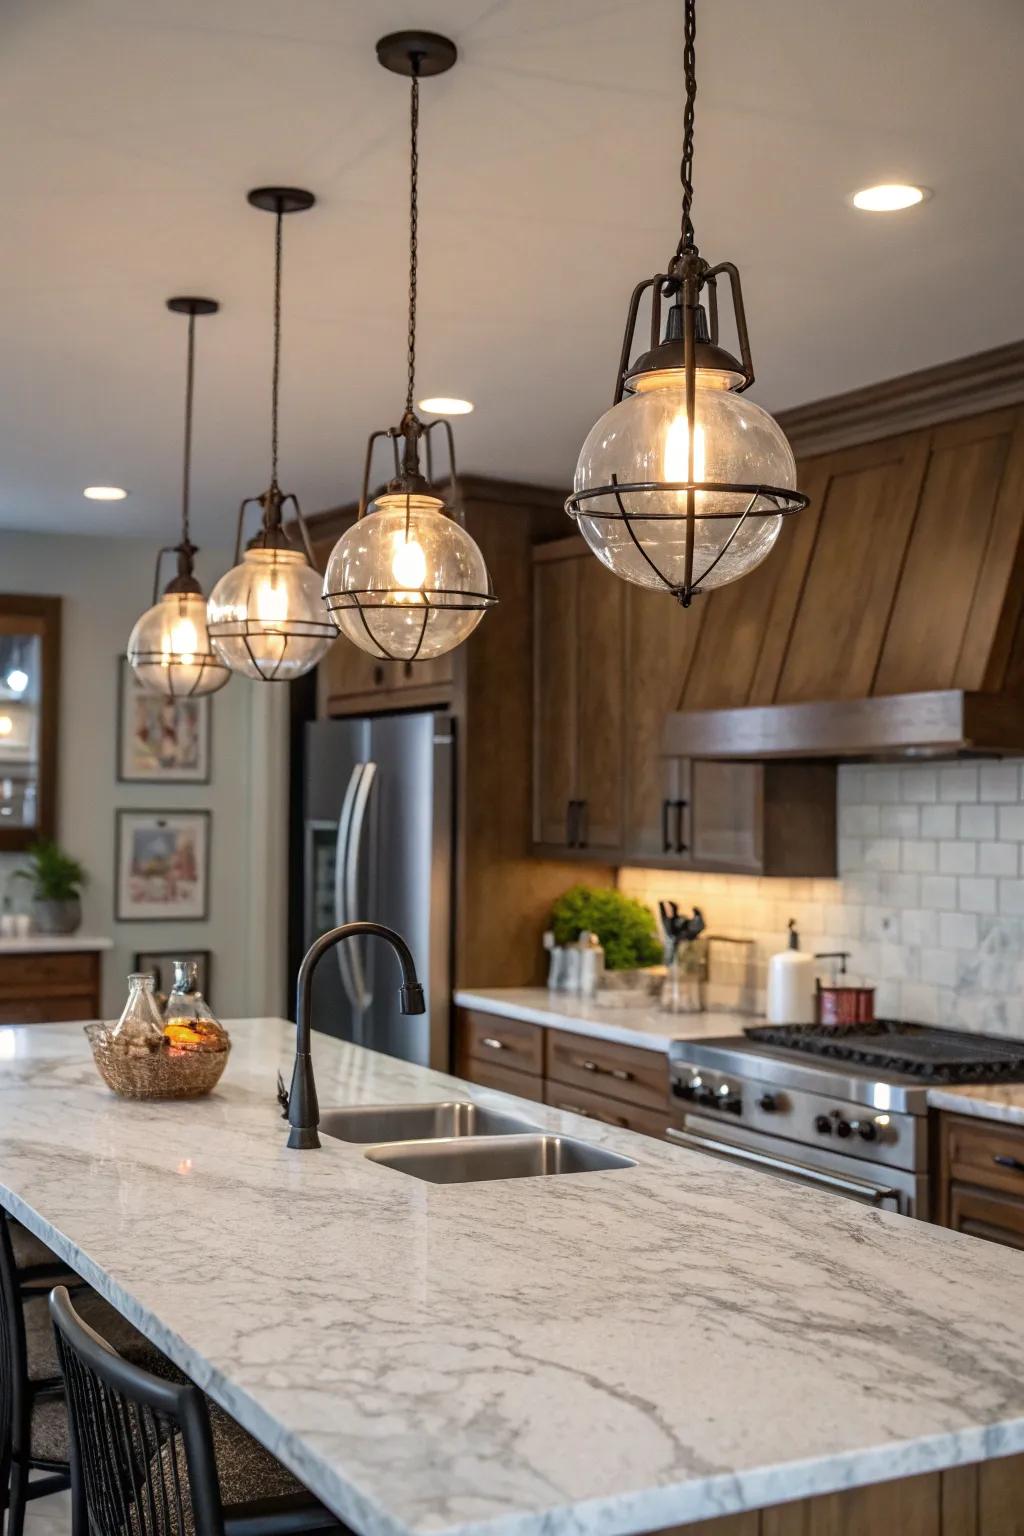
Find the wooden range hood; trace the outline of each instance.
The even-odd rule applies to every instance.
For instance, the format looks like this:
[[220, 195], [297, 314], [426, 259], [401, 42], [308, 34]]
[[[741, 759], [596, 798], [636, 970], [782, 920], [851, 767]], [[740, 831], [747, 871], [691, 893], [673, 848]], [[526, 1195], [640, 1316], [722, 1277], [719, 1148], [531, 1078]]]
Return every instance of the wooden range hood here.
[[676, 710], [666, 721], [663, 748], [669, 755], [730, 759], [890, 757], [971, 753], [1024, 753], [1024, 405], [1024, 342], [779, 416], [794, 446], [810, 508], [785, 523], [776, 550], [754, 574], [697, 600], [686, 617], [686, 652]]

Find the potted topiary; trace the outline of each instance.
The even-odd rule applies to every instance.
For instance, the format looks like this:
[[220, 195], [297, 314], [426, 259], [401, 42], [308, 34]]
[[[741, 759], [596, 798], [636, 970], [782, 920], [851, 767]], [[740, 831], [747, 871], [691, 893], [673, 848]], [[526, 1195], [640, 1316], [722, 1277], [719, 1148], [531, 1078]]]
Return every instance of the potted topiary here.
[[87, 879], [86, 873], [79, 862], [61, 850], [53, 840], [42, 839], [28, 849], [29, 865], [16, 871], [16, 877], [32, 882], [32, 913], [37, 931], [52, 934], [71, 934], [77, 930], [82, 920], [80, 889]]
[[574, 944], [583, 932], [595, 933], [604, 950], [605, 972], [597, 1000], [624, 1004], [647, 997], [659, 984], [664, 971], [664, 947], [658, 936], [654, 915], [645, 904], [612, 888], [592, 888], [576, 884], [557, 899], [552, 908], [551, 927], [554, 943], [559, 946]]

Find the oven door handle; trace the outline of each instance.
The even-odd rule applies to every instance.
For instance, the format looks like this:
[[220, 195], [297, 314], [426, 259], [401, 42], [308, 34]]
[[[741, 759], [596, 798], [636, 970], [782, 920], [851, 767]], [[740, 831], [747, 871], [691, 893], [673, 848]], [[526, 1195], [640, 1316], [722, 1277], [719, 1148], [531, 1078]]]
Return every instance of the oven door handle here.
[[867, 1200], [874, 1205], [880, 1205], [890, 1200], [897, 1211], [899, 1206], [899, 1193], [894, 1189], [846, 1174], [835, 1173], [789, 1159], [741, 1146], [727, 1140], [719, 1140], [667, 1126], [666, 1135], [671, 1139], [693, 1149], [716, 1154], [795, 1176]]

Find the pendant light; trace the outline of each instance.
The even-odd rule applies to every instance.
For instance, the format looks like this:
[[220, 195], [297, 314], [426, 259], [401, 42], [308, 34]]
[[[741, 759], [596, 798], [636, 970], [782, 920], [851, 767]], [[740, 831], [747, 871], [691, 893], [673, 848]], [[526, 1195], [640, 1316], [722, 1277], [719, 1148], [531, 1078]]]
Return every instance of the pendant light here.
[[[414, 411], [415, 385], [418, 236], [418, 131], [420, 79], [448, 71], [458, 55], [452, 41], [429, 32], [406, 31], [390, 35], [377, 42], [379, 64], [411, 80], [410, 248], [407, 393], [400, 425], [375, 431], [369, 437], [357, 520], [337, 542], [329, 558], [323, 596], [335, 623], [346, 637], [373, 656], [409, 662], [434, 658], [452, 650], [468, 637], [495, 600], [484, 558], [456, 512], [448, 508], [433, 483], [431, 434], [439, 428], [447, 443], [452, 501], [457, 502], [454, 439], [449, 421], [423, 422]], [[367, 506], [374, 447], [381, 437], [391, 440], [394, 473], [384, 492]], [[418, 458], [421, 440], [425, 451], [425, 475]]]
[[[206, 298], [172, 298], [166, 302], [171, 312], [188, 315], [188, 329], [182, 490], [181, 543], [158, 551], [154, 588], [154, 604], [137, 621], [128, 640], [127, 655], [139, 681], [149, 691], [176, 698], [209, 694], [224, 686], [231, 674], [211, 648], [206, 624], [206, 601], [194, 573], [194, 557], [197, 551], [190, 538], [190, 495], [196, 316], [216, 314], [219, 303]], [[177, 554], [177, 573], [158, 598], [162, 558], [167, 553]]]
[[[213, 587], [208, 606], [208, 628], [214, 651], [233, 672], [264, 681], [291, 681], [314, 668], [338, 633], [323, 608], [321, 586], [305, 521], [295, 494], [282, 492], [278, 484], [279, 394], [281, 335], [282, 228], [284, 215], [308, 210], [316, 203], [313, 194], [297, 188], [266, 187], [249, 192], [248, 203], [275, 216], [275, 265], [273, 311], [273, 356], [271, 394], [271, 482], [264, 494], [244, 499], [239, 509], [234, 564]], [[246, 510], [256, 503], [262, 508], [262, 528], [241, 554]], [[301, 542], [297, 547], [283, 521], [283, 510], [290, 502]]]
[[[684, 0], [684, 66], [686, 95], [682, 163], [682, 232], [668, 269], [638, 283], [630, 303], [612, 406], [595, 425], [582, 447], [567, 508], [595, 555], [618, 576], [643, 587], [669, 591], [686, 607], [696, 593], [725, 584], [750, 572], [768, 555], [778, 536], [783, 517], [807, 505], [807, 498], [797, 492], [795, 458], [781, 429], [769, 414], [743, 396], [754, 376], [738, 269], [730, 261], [711, 266], [699, 253], [691, 221], [695, 76], [695, 0]], [[718, 279], [727, 279], [740, 353], [738, 360], [719, 342]], [[651, 307], [649, 350], [631, 363], [641, 300], [649, 290]], [[662, 301], [669, 301], [663, 334]]]

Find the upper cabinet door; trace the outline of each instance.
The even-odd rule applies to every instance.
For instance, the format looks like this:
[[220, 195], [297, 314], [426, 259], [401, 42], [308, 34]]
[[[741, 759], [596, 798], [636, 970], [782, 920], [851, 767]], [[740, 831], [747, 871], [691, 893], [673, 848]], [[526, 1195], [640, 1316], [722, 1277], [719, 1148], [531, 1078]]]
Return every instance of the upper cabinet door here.
[[581, 847], [610, 852], [622, 850], [623, 836], [625, 693], [624, 681], [626, 584], [606, 569], [589, 551], [573, 562], [577, 568], [577, 649], [576, 670], [577, 756], [578, 842]]
[[763, 872], [764, 780], [765, 769], [761, 764], [696, 760], [691, 765], [691, 798], [688, 821], [691, 859], [694, 867], [759, 873]]
[[688, 790], [678, 782], [682, 765], [661, 756], [661, 741], [666, 715], [682, 707], [681, 698], [698, 636], [709, 609], [706, 600], [699, 598], [686, 610], [667, 594], [647, 591], [630, 584], [625, 590], [625, 851], [633, 859], [670, 857], [678, 852], [682, 863], [686, 853], [677, 846], [685, 840], [681, 828], [685, 809], [680, 802], [688, 798]]
[[911, 532], [927, 462], [930, 433], [921, 432], [834, 453], [802, 467], [802, 479], [813, 474], [819, 487], [815, 502], [797, 517], [813, 522], [814, 546], [797, 612], [787, 639], [774, 699], [775, 703], [867, 697], [871, 692], [879, 657]]
[[[577, 736], [578, 572], [582, 562], [579, 556], [551, 558], [543, 545], [535, 553], [533, 599], [534, 646], [534, 695], [533, 838], [536, 843], [566, 847], [574, 835], [576, 818], [572, 805], [577, 796]], [[500, 729], [501, 700], [495, 700], [496, 729]]]

